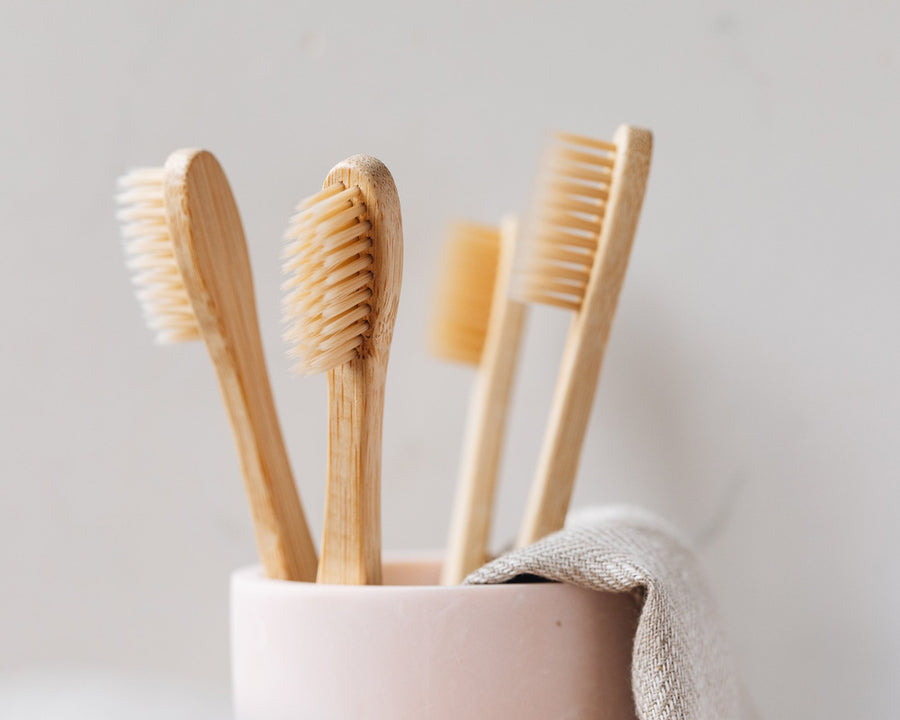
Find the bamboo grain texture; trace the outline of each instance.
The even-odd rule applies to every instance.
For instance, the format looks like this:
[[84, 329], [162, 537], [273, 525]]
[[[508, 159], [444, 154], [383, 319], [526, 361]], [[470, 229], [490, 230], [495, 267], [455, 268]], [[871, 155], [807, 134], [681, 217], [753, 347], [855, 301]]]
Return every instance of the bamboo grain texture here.
[[224, 172], [213, 155], [203, 150], [182, 150], [171, 155], [165, 166], [165, 207], [177, 262], [202, 336], [214, 366], [235, 439], [252, 515], [258, 552], [266, 576], [277, 579], [311, 581], [316, 577], [317, 561], [315, 549], [293, 479], [270, 387], [258, 324], [250, 264], [240, 216]]
[[325, 182], [325, 187], [336, 183], [360, 188], [371, 230], [372, 280], [368, 328], [355, 358], [328, 371], [329, 434], [326, 500], [320, 561], [317, 582], [345, 584], [380, 584], [382, 579], [381, 562], [381, 485], [382, 433], [385, 380], [402, 276], [402, 229], [399, 199], [391, 174], [381, 162], [368, 156], [353, 156], [332, 169]]

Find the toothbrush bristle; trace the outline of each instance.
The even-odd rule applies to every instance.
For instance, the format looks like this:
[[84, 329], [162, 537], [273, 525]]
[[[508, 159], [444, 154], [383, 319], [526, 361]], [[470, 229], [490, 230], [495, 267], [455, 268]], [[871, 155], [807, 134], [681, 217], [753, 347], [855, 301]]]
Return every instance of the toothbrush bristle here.
[[450, 227], [441, 262], [441, 269], [436, 289], [432, 321], [429, 325], [429, 343], [432, 353], [441, 358], [477, 365], [480, 361], [488, 328], [493, 298], [500, 252], [500, 229], [495, 227], [468, 222], [456, 222]]
[[147, 325], [155, 333], [156, 341], [162, 344], [199, 339], [199, 329], [175, 259], [172, 243], [166, 221], [163, 168], [141, 168], [130, 171], [119, 179], [116, 199], [120, 207], [117, 217], [121, 225], [121, 232], [126, 260]]
[[296, 360], [294, 371], [304, 374], [312, 374], [330, 370], [360, 355], [370, 328], [369, 321], [373, 276], [372, 238], [368, 235], [371, 228], [362, 194], [358, 186], [348, 187], [337, 181], [299, 204], [286, 232], [282, 270], [286, 278], [282, 286], [285, 293], [282, 304], [285, 329], [284, 338], [289, 347], [289, 355]]
[[581, 305], [598, 247], [609, 193], [616, 148], [613, 143], [565, 133], [556, 133], [544, 155], [538, 178], [534, 207], [525, 224], [514, 279], [514, 294], [523, 301], [543, 303], [577, 311]]

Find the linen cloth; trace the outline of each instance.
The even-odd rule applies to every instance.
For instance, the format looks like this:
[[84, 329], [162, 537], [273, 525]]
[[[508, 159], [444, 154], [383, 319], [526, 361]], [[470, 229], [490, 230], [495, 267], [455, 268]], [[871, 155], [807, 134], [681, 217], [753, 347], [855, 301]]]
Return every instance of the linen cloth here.
[[466, 577], [465, 584], [503, 583], [528, 575], [601, 591], [635, 592], [644, 598], [634, 642], [631, 673], [636, 712], [639, 720], [741, 720], [756, 717], [740, 685], [729, 650], [720, 630], [715, 609], [688, 544], [666, 522], [639, 508], [614, 506], [583, 511], [574, 516], [564, 529], [526, 547], [501, 556]]

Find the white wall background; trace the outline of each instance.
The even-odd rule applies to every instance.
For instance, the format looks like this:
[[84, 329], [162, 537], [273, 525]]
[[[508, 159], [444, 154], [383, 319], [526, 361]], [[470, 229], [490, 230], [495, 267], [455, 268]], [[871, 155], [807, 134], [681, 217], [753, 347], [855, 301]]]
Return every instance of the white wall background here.
[[[115, 176], [132, 165], [160, 164], [174, 148], [199, 144], [215, 151], [229, 173], [248, 233], [270, 370], [300, 488], [317, 534], [323, 496], [325, 379], [291, 379], [279, 337], [278, 245], [294, 202], [316, 189], [333, 162], [358, 151], [380, 156], [391, 168], [402, 196], [406, 240], [406, 274], [389, 381], [385, 439], [384, 528], [387, 548], [437, 547], [444, 539], [471, 372], [431, 360], [423, 350], [429, 293], [445, 224], [458, 216], [488, 221], [525, 206], [543, 132], [554, 127], [607, 138], [623, 120], [655, 129], [656, 147], [650, 187], [585, 449], [575, 503], [635, 501], [669, 517], [696, 541], [751, 693], [764, 717], [890, 717], [900, 670], [900, 560], [900, 421], [900, 282], [900, 173], [900, 6], [893, 2], [467, 3], [7, 2], [0, 11], [0, 226], [4, 234], [0, 267], [0, 572], [0, 708], [18, 709], [5, 717], [123, 717], [120, 705], [139, 697], [144, 710], [170, 698], [188, 717], [227, 716], [227, 575], [255, 558], [252, 535], [227, 421], [202, 346], [155, 347], [143, 325], [122, 263], [112, 198]], [[540, 439], [566, 322], [550, 309], [534, 312], [516, 399], [497, 525], [498, 543], [515, 534]]]

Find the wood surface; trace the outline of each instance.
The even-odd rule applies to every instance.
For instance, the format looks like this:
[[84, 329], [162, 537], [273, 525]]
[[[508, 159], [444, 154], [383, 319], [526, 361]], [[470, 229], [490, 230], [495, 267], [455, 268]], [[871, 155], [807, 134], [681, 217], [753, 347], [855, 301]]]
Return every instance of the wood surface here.
[[267, 577], [286, 580], [314, 581], [317, 565], [315, 549], [295, 486], [271, 392], [258, 325], [251, 269], [240, 216], [224, 172], [213, 155], [204, 150], [181, 150], [170, 155], [164, 173], [166, 216], [178, 266], [203, 338], [214, 365], [236, 443], [252, 515], [260, 560]]
[[359, 186], [367, 211], [366, 217], [370, 224], [373, 281], [367, 332], [355, 358], [328, 371], [329, 434], [326, 500], [321, 555], [317, 581], [323, 583], [352, 584], [380, 584], [382, 580], [380, 498], [383, 412], [385, 379], [401, 284], [402, 268], [402, 232], [400, 204], [393, 178], [387, 168], [375, 158], [358, 154], [333, 167], [324, 184], [324, 188], [341, 181], [346, 187]]

